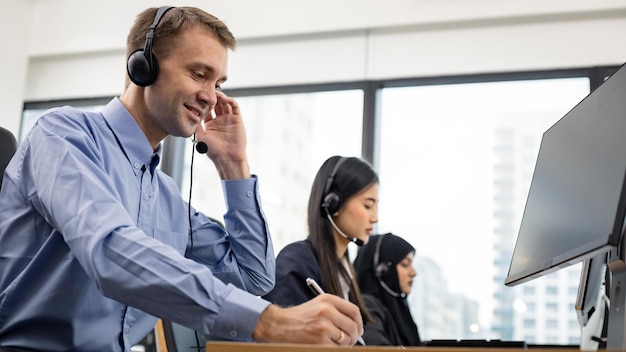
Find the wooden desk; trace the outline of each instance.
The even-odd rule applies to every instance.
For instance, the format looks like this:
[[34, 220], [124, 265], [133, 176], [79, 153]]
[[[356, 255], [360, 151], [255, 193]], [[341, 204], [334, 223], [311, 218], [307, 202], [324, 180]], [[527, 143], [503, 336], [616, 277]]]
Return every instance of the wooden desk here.
[[[390, 347], [376, 346], [340, 347], [300, 344], [253, 343], [231, 342], [211, 341], [206, 344], [206, 352], [216, 351], [223, 352], [311, 352], [319, 351], [330, 352], [343, 352], [354, 349], [358, 351], [362, 349], [368, 352], [400, 351], [404, 350], [413, 351], [448, 352], [508, 352], [526, 350], [522, 348], [477, 348], [455, 347], [409, 347], [405, 348], [389, 346]], [[538, 348], [529, 348], [533, 352], [580, 352], [580, 349], [565, 348], [550, 348], [546, 349]]]

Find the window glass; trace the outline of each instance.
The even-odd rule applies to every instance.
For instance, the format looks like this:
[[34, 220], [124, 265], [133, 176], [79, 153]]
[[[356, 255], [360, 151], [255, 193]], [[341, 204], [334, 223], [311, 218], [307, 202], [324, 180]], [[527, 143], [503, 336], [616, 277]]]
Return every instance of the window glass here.
[[[288, 243], [303, 239], [307, 236], [306, 211], [312, 182], [318, 169], [327, 158], [334, 155], [361, 156], [363, 103], [363, 90], [346, 90], [324, 92], [244, 97], [238, 98], [247, 132], [247, 150], [251, 172], [259, 177], [261, 198], [272, 236], [276, 253]], [[222, 219], [225, 209], [220, 182], [214, 166], [205, 155], [194, 154], [192, 205], [211, 217]], [[186, 166], [183, 174], [182, 193], [188, 196], [190, 184], [189, 168], [191, 157], [191, 143], [187, 144], [185, 156]]]
[[[418, 273], [409, 302], [423, 338], [465, 339], [478, 338], [521, 340], [528, 336], [538, 336], [527, 343], [545, 343], [536, 339], [561, 333], [555, 329], [540, 336], [527, 331], [530, 322], [541, 318], [546, 309], [544, 302], [545, 289], [530, 290], [532, 286], [545, 287], [545, 277], [511, 288], [504, 284], [543, 132], [572, 108], [589, 93], [589, 80], [585, 78], [555, 79], [392, 88], [384, 89], [381, 96], [380, 135], [380, 183], [379, 232], [392, 232], [407, 239], [417, 249], [415, 262]], [[479, 309], [452, 312], [445, 306], [434, 306], [425, 302], [438, 302], [429, 297], [435, 292], [439, 294], [458, 295], [469, 304], [476, 303]], [[429, 315], [450, 314], [459, 336], [441, 335], [450, 328], [438, 326]], [[548, 275], [577, 283], [579, 275], [566, 275], [568, 270], [580, 271], [580, 265]], [[530, 299], [538, 303], [531, 312], [515, 311], [513, 303], [517, 299], [516, 307], [524, 307]], [[576, 296], [566, 289], [562, 296], [574, 302]], [[479, 330], [466, 329], [465, 324], [478, 324]], [[563, 313], [575, 318], [575, 311]], [[433, 260], [437, 265], [422, 265]], [[441, 287], [435, 291], [423, 287]], [[568, 341], [569, 335], [560, 339]]]

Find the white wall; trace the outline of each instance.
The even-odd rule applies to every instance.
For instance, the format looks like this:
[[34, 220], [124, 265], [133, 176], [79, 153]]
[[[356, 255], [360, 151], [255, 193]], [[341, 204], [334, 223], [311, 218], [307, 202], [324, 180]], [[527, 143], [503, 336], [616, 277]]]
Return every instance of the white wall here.
[[[598, 65], [618, 65], [626, 61], [626, 48], [622, 38], [626, 31], [626, 2], [622, 0], [529, 0], [523, 1], [479, 0], [272, 0], [172, 1], [167, 4], [199, 6], [223, 19], [239, 39], [239, 48], [231, 55], [228, 88], [348, 81], [356, 80], [564, 68]], [[125, 68], [125, 37], [136, 14], [148, 6], [159, 6], [165, 3], [146, 0], [8, 0], [12, 11], [1, 11], [0, 20], [6, 52], [0, 57], [3, 93], [0, 108], [0, 124], [17, 132], [22, 101], [33, 101], [118, 95], [123, 87]]]
[[22, 111], [28, 64], [28, 41], [31, 29], [31, 18], [36, 0], [4, 0], [0, 15], [0, 88], [0, 125], [12, 131], [17, 135]]

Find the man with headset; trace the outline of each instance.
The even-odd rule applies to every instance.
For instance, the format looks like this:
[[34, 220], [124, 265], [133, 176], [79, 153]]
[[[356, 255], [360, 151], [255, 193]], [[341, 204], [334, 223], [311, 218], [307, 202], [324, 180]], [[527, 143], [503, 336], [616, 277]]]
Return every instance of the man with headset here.
[[[228, 50], [235, 48], [235, 38], [221, 20], [199, 9], [190, 7], [149, 9], [139, 14], [127, 39], [128, 61], [126, 87], [119, 99], [115, 98], [99, 113], [86, 112], [67, 107], [50, 110], [41, 117], [20, 146], [6, 170], [0, 193], [0, 350], [92, 351], [127, 351], [153, 328], [158, 316], [219, 338], [247, 341], [274, 341], [354, 345], [363, 328], [358, 307], [333, 295], [323, 295], [301, 306], [279, 308], [257, 297], [269, 291], [274, 285], [275, 262], [271, 239], [258, 195], [257, 177], [250, 175], [245, 148], [245, 133], [238, 104], [219, 90], [226, 79]], [[160, 142], [168, 135], [187, 137], [195, 135], [200, 152], [211, 158], [222, 180], [227, 206], [224, 230], [182, 199], [174, 181], [157, 168], [161, 153]]]

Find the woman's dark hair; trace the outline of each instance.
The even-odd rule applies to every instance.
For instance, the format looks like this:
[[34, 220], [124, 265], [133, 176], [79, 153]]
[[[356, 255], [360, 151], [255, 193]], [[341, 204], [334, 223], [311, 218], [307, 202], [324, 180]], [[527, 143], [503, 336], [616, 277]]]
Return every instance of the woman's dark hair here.
[[[362, 315], [366, 321], [371, 321], [371, 317], [363, 301], [354, 270], [350, 264], [349, 273], [337, 256], [335, 240], [327, 214], [327, 208], [322, 207], [326, 195], [331, 192], [336, 192], [340, 197], [338, 209], [351, 197], [365, 190], [370, 186], [379, 182], [378, 176], [369, 163], [359, 158], [334, 156], [325, 161], [320, 168], [314, 180], [308, 204], [308, 224], [309, 232], [308, 239], [312, 244], [317, 255], [323, 280], [326, 285], [326, 291], [339, 296], [343, 296], [338, 273], [342, 273], [346, 280], [350, 283], [351, 301], [359, 306]], [[344, 255], [346, 260], [350, 263], [348, 251]]]

